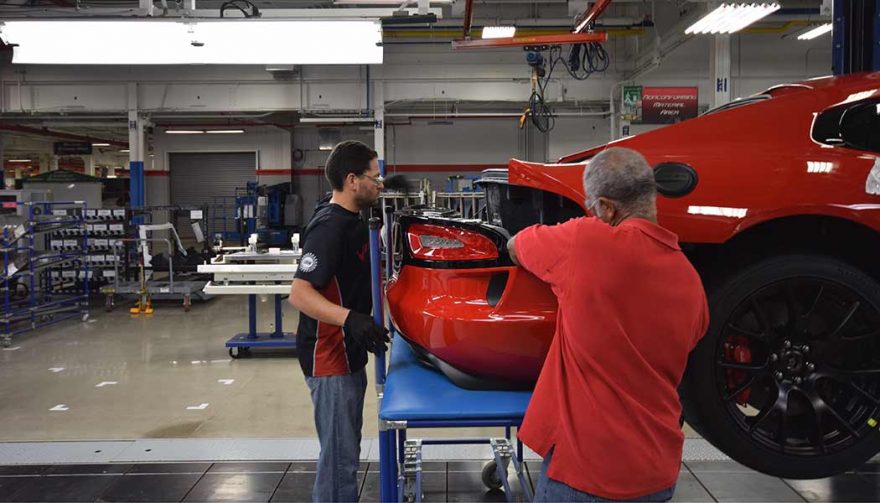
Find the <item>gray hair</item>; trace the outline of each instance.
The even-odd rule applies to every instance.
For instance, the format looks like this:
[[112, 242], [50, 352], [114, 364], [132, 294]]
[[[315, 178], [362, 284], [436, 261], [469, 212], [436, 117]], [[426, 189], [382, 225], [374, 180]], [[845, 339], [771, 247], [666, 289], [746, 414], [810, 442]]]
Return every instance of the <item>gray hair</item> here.
[[620, 147], [615, 147], [604, 150], [589, 160], [589, 164], [583, 175], [583, 182], [588, 206], [601, 196], [616, 202], [620, 210], [631, 215], [653, 215], [656, 210], [656, 184], [652, 168], [641, 154], [634, 150]]

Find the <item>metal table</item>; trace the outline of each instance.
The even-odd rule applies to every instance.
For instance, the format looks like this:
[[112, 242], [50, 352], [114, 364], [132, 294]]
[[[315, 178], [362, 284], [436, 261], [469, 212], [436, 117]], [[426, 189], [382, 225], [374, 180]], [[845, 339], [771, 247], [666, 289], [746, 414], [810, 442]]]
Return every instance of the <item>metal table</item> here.
[[[238, 358], [248, 353], [251, 348], [296, 348], [295, 334], [291, 332], [284, 332], [282, 328], [282, 297], [289, 293], [291, 283], [297, 268], [297, 261], [302, 253], [283, 249], [280, 253], [263, 253], [244, 251], [219, 256], [209, 264], [198, 266], [198, 272], [214, 274], [213, 280], [205, 285], [204, 292], [213, 295], [248, 295], [248, 332], [236, 334], [225, 343], [232, 358]], [[257, 295], [274, 295], [274, 305], [275, 325], [273, 332], [257, 332]]]

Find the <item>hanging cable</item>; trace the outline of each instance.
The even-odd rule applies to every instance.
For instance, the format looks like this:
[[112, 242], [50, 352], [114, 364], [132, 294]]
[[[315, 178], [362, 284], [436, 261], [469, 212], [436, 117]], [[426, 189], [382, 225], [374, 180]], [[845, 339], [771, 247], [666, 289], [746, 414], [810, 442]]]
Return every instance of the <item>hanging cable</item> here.
[[[249, 0], [229, 0], [220, 5], [220, 17], [223, 18], [226, 10], [234, 8], [240, 11], [246, 18], [257, 17], [261, 17], [261, 14], [257, 6]], [[247, 7], [251, 9], [250, 13], [244, 8]]]
[[[555, 122], [552, 110], [546, 102], [545, 95], [546, 88], [551, 79], [557, 65], [561, 65], [572, 78], [580, 81], [585, 80], [593, 74], [606, 71], [609, 66], [610, 60], [608, 53], [600, 43], [586, 43], [576, 44], [571, 47], [566, 57], [563, 57], [563, 46], [528, 46], [523, 48], [528, 51], [527, 62], [532, 68], [531, 82], [532, 86], [532, 91], [528, 101], [528, 107], [520, 118], [520, 128], [524, 127], [525, 122], [528, 117], [539, 131], [546, 133], [553, 129]], [[543, 56], [544, 51], [548, 54], [547, 59]]]

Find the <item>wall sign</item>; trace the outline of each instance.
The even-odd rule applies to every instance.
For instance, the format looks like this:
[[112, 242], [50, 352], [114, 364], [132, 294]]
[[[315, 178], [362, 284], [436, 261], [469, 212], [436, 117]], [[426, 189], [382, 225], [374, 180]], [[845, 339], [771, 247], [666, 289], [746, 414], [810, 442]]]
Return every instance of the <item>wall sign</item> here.
[[92, 144], [87, 142], [55, 142], [53, 145], [53, 151], [55, 155], [92, 155]]
[[649, 87], [645, 86], [642, 91], [642, 123], [649, 124], [661, 124], [674, 123], [696, 117], [698, 112], [698, 87]]

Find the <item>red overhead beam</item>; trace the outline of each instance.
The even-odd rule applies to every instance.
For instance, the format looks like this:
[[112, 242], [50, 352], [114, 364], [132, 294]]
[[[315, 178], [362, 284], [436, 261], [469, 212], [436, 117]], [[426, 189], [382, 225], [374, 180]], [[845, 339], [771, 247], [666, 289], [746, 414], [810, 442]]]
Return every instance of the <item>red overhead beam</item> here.
[[596, 20], [601, 13], [606, 9], [611, 2], [611, 0], [597, 0], [584, 14], [578, 21], [575, 29], [572, 33], [582, 33], [592, 22]]
[[597, 32], [595, 33], [571, 33], [547, 35], [514, 37], [508, 38], [463, 40], [456, 40], [452, 42], [453, 49], [480, 49], [510, 47], [514, 47], [548, 45], [557, 45], [576, 44], [594, 42], [603, 42], [607, 40], [607, 32]]
[[25, 126], [9, 124], [0, 124], [0, 130], [10, 131], [37, 135], [85, 142], [100, 143], [108, 143], [113, 146], [128, 147], [128, 142], [122, 142], [115, 140], [104, 139], [76, 134], [53, 131], [43, 128], [37, 128]]

